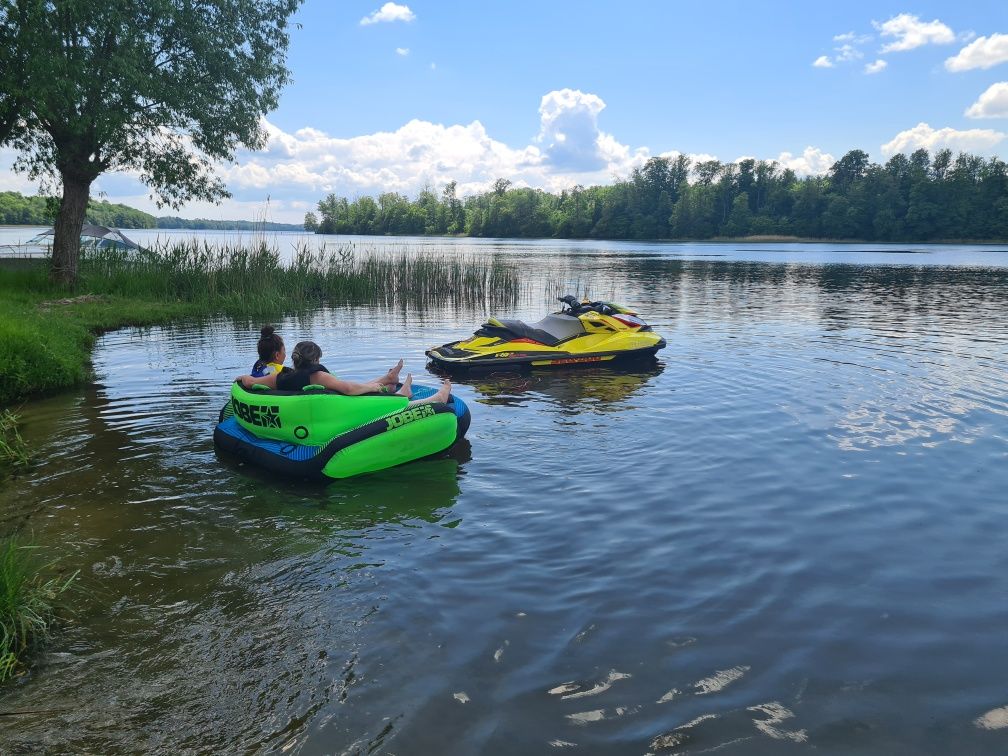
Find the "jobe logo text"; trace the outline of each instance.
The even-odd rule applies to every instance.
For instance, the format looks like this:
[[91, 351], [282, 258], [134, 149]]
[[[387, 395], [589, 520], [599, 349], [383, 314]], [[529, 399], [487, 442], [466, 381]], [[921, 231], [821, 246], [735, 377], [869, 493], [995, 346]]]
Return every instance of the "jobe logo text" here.
[[387, 430], [391, 430], [416, 421], [436, 414], [434, 408], [429, 404], [423, 404], [411, 409], [402, 411], [386, 418], [387, 426]]
[[281, 421], [279, 414], [279, 406], [251, 405], [237, 400], [233, 400], [235, 414], [239, 416], [244, 421], [255, 426], [274, 428], [282, 428]]

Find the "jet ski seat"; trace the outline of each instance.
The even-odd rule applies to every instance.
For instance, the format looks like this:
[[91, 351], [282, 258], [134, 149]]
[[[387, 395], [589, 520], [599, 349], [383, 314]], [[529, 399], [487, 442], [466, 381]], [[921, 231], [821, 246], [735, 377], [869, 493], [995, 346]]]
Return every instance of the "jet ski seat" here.
[[552, 314], [535, 323], [528, 324], [520, 320], [491, 318], [484, 328], [503, 329], [520, 338], [526, 338], [550, 346], [555, 346], [570, 338], [584, 334], [584, 329], [579, 319], [570, 315]]

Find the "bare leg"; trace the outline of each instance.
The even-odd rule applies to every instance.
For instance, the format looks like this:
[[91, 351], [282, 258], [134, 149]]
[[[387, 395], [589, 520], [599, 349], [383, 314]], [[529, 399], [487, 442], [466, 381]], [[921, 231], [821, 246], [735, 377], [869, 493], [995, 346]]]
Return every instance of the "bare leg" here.
[[449, 380], [445, 379], [440, 388], [429, 400], [432, 402], [446, 403], [450, 397], [452, 385]]
[[[408, 406], [412, 406], [421, 404], [438, 403], [446, 403], [450, 396], [452, 385], [447, 379], [443, 381], [441, 388], [436, 393], [429, 397], [423, 399], [419, 399], [409, 402]], [[410, 374], [407, 378], [408, 382], [411, 378]]]
[[395, 394], [408, 398], [412, 398], [412, 391], [411, 387], [412, 381], [412, 374], [409, 373], [399, 389]]
[[378, 383], [384, 385], [389, 385], [396, 386], [399, 382], [399, 375], [404, 363], [404, 362], [401, 358], [396, 365], [392, 368], [383, 376], [375, 381]]

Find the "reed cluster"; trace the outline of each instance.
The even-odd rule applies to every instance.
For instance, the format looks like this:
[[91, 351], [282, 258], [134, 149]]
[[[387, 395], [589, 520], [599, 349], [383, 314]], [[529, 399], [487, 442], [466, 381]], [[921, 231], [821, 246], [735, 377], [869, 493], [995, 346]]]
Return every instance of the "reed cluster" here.
[[13, 536], [0, 541], [0, 682], [14, 674], [30, 652], [38, 647], [49, 637], [55, 617], [56, 605], [61, 595], [72, 585], [77, 575], [44, 577], [53, 564], [42, 563], [34, 546], [20, 544]]
[[240, 312], [288, 311], [325, 305], [364, 304], [423, 306], [438, 304], [480, 304], [507, 305], [518, 300], [520, 279], [514, 267], [492, 257], [460, 256], [445, 250], [418, 252], [404, 245], [358, 249], [352, 243], [327, 245], [317, 248], [306, 243], [296, 246], [288, 259], [282, 259], [279, 250], [261, 241], [250, 245], [215, 245], [194, 240], [137, 251], [106, 249], [83, 249], [80, 268], [80, 288], [94, 294], [200, 303], [215, 311]]

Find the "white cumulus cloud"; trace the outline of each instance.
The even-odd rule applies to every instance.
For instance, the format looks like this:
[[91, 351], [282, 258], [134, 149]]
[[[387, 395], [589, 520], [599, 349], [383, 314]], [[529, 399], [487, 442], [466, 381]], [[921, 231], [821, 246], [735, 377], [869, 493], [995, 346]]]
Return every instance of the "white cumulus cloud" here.
[[685, 155], [691, 161], [691, 165], [694, 166], [701, 162], [716, 160], [716, 156], [705, 153], [681, 153], [678, 149], [660, 153], [657, 157], [667, 158], [674, 161], [680, 155]]
[[[263, 151], [238, 151], [235, 164], [216, 166], [216, 170], [234, 196], [212, 213], [201, 203], [189, 203], [182, 214], [202, 213], [209, 217], [252, 217], [251, 209], [269, 198], [273, 220], [300, 221], [305, 201], [312, 205], [330, 192], [343, 196], [372, 195], [392, 191], [414, 196], [425, 186], [437, 188], [455, 180], [460, 196], [488, 190], [497, 178], [506, 177], [516, 186], [532, 186], [555, 192], [576, 185], [607, 184], [616, 176], [627, 176], [652, 155], [646, 147], [631, 148], [598, 127], [597, 117], [606, 104], [596, 95], [568, 89], [548, 93], [541, 99], [539, 138], [528, 145], [514, 147], [492, 138], [478, 120], [465, 125], [447, 125], [414, 119], [394, 130], [341, 138], [311, 127], [289, 131], [263, 119], [268, 141]], [[107, 174], [95, 186], [107, 185], [111, 200], [129, 196], [140, 209], [152, 209], [151, 202], [138, 200], [145, 192], [136, 177]], [[10, 162], [0, 151], [0, 175], [8, 186]], [[25, 181], [17, 187], [29, 191], [34, 183]]]
[[819, 68], [830, 68], [862, 59], [865, 55], [861, 47], [873, 38], [869, 35], [858, 35], [853, 32], [834, 35], [833, 41], [841, 43], [833, 48], [834, 53], [832, 57], [825, 55], [819, 56], [812, 65]]
[[980, 95], [978, 99], [965, 111], [965, 115], [970, 118], [1008, 118], [1008, 82], [999, 82], [992, 85]]
[[922, 148], [932, 151], [937, 149], [948, 148], [955, 151], [988, 152], [1005, 139], [1006, 134], [990, 129], [980, 129], [958, 130], [951, 128], [934, 129], [926, 123], [922, 122], [916, 126], [898, 133], [891, 141], [881, 145], [881, 153], [886, 157], [899, 153], [906, 153]]
[[873, 24], [883, 37], [892, 37], [896, 39], [882, 47], [881, 52], [885, 53], [911, 50], [927, 44], [947, 44], [955, 41], [955, 35], [952, 29], [937, 19], [927, 22], [921, 20], [918, 16], [906, 13], [902, 13], [882, 23], [872, 21]]
[[403, 57], [408, 56], [410, 52], [409, 48], [397, 47], [395, 51], [398, 55]]
[[607, 183], [615, 175], [626, 175], [650, 156], [646, 148], [633, 149], [598, 128], [597, 117], [606, 104], [596, 95], [568, 89], [547, 93], [540, 104], [540, 131], [535, 143], [515, 149], [490, 137], [480, 122], [448, 126], [415, 119], [396, 130], [348, 138], [334, 137], [316, 129], [306, 128], [290, 133], [264, 120], [269, 139], [266, 150], [239, 155], [239, 163], [220, 171], [237, 198], [267, 191], [279, 199], [316, 197], [332, 192], [343, 195], [372, 194], [394, 190], [411, 196], [425, 186], [438, 187], [455, 179], [460, 195], [484, 191], [499, 177], [507, 177], [517, 186], [533, 186], [554, 190], [577, 184]]
[[820, 175], [826, 173], [836, 160], [832, 155], [823, 151], [819, 148], [807, 146], [801, 155], [796, 156], [789, 152], [781, 152], [776, 161], [783, 167], [792, 170], [799, 176]]
[[955, 56], [948, 58], [945, 62], [945, 68], [951, 72], [959, 72], [974, 69], [987, 69], [1004, 62], [1008, 61], [1008, 34], [995, 33], [988, 37], [979, 37], [961, 50]]
[[15, 173], [12, 168], [19, 155], [16, 150], [6, 147], [0, 147], [0, 187], [0, 191], [13, 191], [28, 195], [34, 195], [38, 190], [38, 182], [30, 179], [26, 173]]
[[[646, 147], [625, 144], [600, 128], [599, 119], [607, 104], [598, 95], [573, 89], [563, 89], [545, 93], [539, 105], [540, 127], [537, 137], [524, 145], [512, 146], [493, 138], [480, 121], [449, 125], [414, 119], [393, 130], [353, 136], [336, 136], [314, 127], [287, 130], [264, 119], [261, 123], [269, 138], [264, 149], [257, 151], [240, 150], [233, 165], [216, 165], [216, 170], [234, 196], [218, 206], [200, 202], [189, 203], [177, 214], [220, 219], [249, 219], [262, 214], [267, 202], [271, 221], [300, 222], [305, 212], [329, 193], [350, 197], [396, 191], [414, 198], [423, 187], [438, 189], [455, 180], [460, 197], [488, 190], [497, 178], [507, 178], [517, 187], [533, 187], [555, 192], [577, 185], [605, 185], [620, 177], [625, 178], [655, 154]], [[169, 211], [157, 211], [137, 175], [105, 174], [95, 183], [94, 192], [107, 192], [109, 199], [162, 215]], [[802, 175], [823, 174], [835, 161], [834, 157], [813, 146], [798, 154], [782, 151], [775, 162]], [[15, 152], [0, 148], [0, 179], [4, 187], [32, 194], [37, 184], [10, 171]], [[716, 155], [689, 153], [692, 162], [717, 159]], [[673, 158], [681, 153], [671, 150], [660, 155]]]
[[598, 116], [606, 106], [603, 100], [596, 95], [571, 89], [554, 90], [543, 97], [540, 104], [540, 131], [536, 141], [542, 148], [545, 159], [557, 169], [579, 173], [597, 171], [609, 165], [626, 163], [630, 158], [630, 150], [610, 135], [600, 131], [597, 120]]
[[836, 48], [835, 47], [836, 53], [835, 59], [839, 62], [845, 62], [859, 59], [863, 57], [863, 52], [850, 44], [844, 44]]
[[872, 40], [872, 35], [858, 34], [852, 31], [846, 33], [834, 35], [833, 41], [845, 43], [852, 43], [856, 45], [862, 45]]
[[360, 20], [360, 25], [365, 26], [385, 22], [395, 22], [397, 21], [408, 22], [414, 21], [416, 17], [412, 10], [406, 5], [400, 5], [393, 2], [387, 2], [369, 15]]
[[881, 58], [872, 63], [866, 64], [863, 71], [867, 74], [875, 74], [884, 70], [887, 66], [887, 62]]

